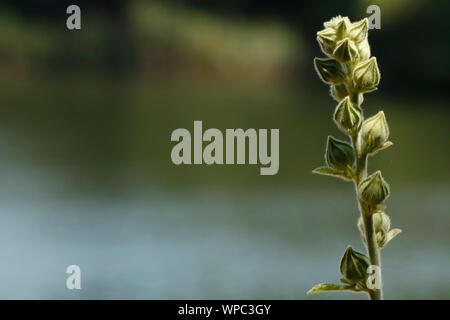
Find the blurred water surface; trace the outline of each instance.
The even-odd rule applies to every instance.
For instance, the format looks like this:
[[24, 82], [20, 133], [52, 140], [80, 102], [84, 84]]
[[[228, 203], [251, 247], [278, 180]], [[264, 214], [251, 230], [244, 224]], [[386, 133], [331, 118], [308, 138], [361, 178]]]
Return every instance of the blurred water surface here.
[[[362, 251], [357, 231], [353, 226], [357, 216], [354, 211], [350, 194], [337, 190], [322, 190], [318, 192], [302, 189], [281, 190], [269, 188], [252, 192], [247, 191], [202, 189], [194, 192], [153, 189], [132, 197], [96, 198], [92, 195], [69, 196], [63, 199], [50, 199], [48, 192], [63, 185], [62, 178], [30, 171], [26, 169], [10, 167], [7, 179], [2, 179], [1, 233], [0, 297], [23, 299], [81, 298], [144, 299], [177, 298], [182, 299], [264, 298], [307, 299], [305, 292], [316, 282], [337, 280], [339, 258], [348, 243]], [[383, 251], [386, 294], [387, 298], [440, 298], [449, 296], [450, 277], [447, 271], [450, 260], [447, 232], [448, 211], [446, 206], [434, 205], [430, 211], [429, 204], [441, 204], [448, 201], [448, 187], [438, 190], [409, 190], [397, 193], [391, 204], [393, 213], [406, 205], [414, 210], [413, 218], [393, 216], [393, 223], [402, 227], [405, 233]], [[80, 265], [82, 272], [82, 290], [70, 291], [65, 288], [65, 268], [72, 264]], [[327, 294], [310, 298], [363, 298], [363, 296]], [[29, 193], [19, 195], [14, 190], [14, 185], [26, 183]], [[41, 180], [30, 181], [30, 175]]]

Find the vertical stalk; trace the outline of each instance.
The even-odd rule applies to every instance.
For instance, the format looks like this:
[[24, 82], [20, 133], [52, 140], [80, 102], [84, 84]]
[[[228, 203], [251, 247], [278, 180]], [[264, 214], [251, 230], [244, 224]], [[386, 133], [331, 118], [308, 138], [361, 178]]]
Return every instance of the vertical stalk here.
[[[373, 220], [371, 212], [365, 212], [365, 206], [358, 199], [360, 213], [364, 223], [365, 232], [368, 254], [371, 264], [381, 268], [380, 250], [376, 240], [376, 235], [374, 231]], [[368, 156], [361, 149], [361, 144], [359, 131], [352, 136], [352, 142], [354, 147], [356, 159], [356, 166], [355, 189], [358, 198], [358, 186], [360, 182], [367, 177], [367, 160]], [[382, 300], [382, 288], [375, 290], [371, 290], [368, 292], [371, 300]], [[382, 283], [381, 274], [379, 274], [380, 279], [380, 283]]]
[[[373, 225], [373, 220], [372, 215], [363, 214], [363, 218], [365, 230], [367, 245], [368, 252], [370, 260], [372, 265], [375, 265], [381, 268], [380, 253], [377, 243]], [[373, 300], [382, 300], [382, 288], [378, 289], [369, 291], [370, 299]], [[381, 284], [381, 274], [379, 274], [380, 280]]]

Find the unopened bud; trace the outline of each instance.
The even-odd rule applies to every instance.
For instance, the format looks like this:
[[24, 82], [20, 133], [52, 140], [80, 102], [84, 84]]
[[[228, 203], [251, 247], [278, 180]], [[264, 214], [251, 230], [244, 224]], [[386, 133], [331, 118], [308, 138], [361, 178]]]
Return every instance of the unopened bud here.
[[317, 40], [323, 52], [324, 53], [328, 55], [332, 55], [334, 49], [336, 44], [336, 30], [335, 30], [331, 28], [327, 28], [318, 32], [317, 33]]
[[[379, 248], [383, 248], [397, 235], [402, 231], [399, 229], [394, 229], [390, 230], [391, 222], [390, 217], [386, 213], [382, 211], [378, 211], [372, 215], [373, 226], [376, 237], [377, 244]], [[363, 240], [366, 244], [365, 228], [361, 216], [358, 221], [358, 227], [360, 231]]]
[[348, 17], [343, 17], [339, 15], [335, 17], [334, 17], [328, 21], [324, 22], [324, 27], [327, 28], [331, 28], [336, 30], [340, 27], [342, 27], [342, 22], [344, 22], [347, 28], [348, 27], [352, 24], [351, 23]]
[[372, 153], [383, 147], [386, 143], [389, 136], [389, 130], [387, 122], [383, 111], [379, 111], [376, 115], [369, 118], [364, 121], [362, 125], [361, 131], [361, 135], [365, 144], [365, 152]]
[[358, 60], [359, 55], [358, 50], [355, 44], [352, 40], [346, 38], [342, 40], [341, 40], [336, 43], [336, 46], [333, 52], [333, 56], [339, 61], [343, 63], [345, 63], [351, 61], [356, 61], [357, 58]]
[[376, 236], [377, 243], [380, 248], [383, 248], [387, 243], [388, 238], [388, 234], [390, 227], [391, 221], [388, 215], [383, 212], [376, 212], [373, 216], [373, 221], [374, 229]]
[[372, 207], [375, 207], [386, 199], [389, 195], [389, 186], [383, 178], [380, 171], [377, 171], [359, 183], [358, 190], [359, 197], [363, 202]]
[[359, 52], [359, 56], [362, 62], [370, 58], [371, 53], [370, 46], [368, 42], [368, 41], [367, 37], [365, 40], [357, 44], [357, 47]]
[[340, 128], [349, 133], [353, 131], [360, 124], [361, 118], [360, 111], [355, 108], [351, 102], [349, 96], [345, 97], [338, 105], [334, 114], [334, 119]]
[[371, 59], [362, 62], [358, 64], [355, 68], [353, 72], [353, 78], [355, 82], [355, 86], [359, 91], [363, 92], [367, 92], [375, 90], [380, 80], [380, 75], [378, 67], [376, 58], [372, 57]]
[[342, 258], [340, 265], [340, 269], [341, 273], [345, 278], [347, 280], [354, 283], [364, 283], [367, 276], [367, 269], [370, 264], [368, 257], [363, 254], [353, 250], [351, 246], [348, 246]]
[[367, 18], [365, 18], [357, 22], [355, 22], [351, 24], [349, 34], [352, 39], [357, 43], [359, 43], [367, 39], [368, 29], [368, 22]]
[[328, 84], [335, 84], [342, 83], [345, 78], [344, 72], [340, 63], [334, 59], [328, 58], [315, 58], [314, 61], [315, 68], [318, 74], [323, 81]]
[[342, 39], [347, 36], [348, 31], [351, 25], [350, 20], [346, 17], [343, 18], [338, 22], [334, 28], [335, 28], [337, 37], [338, 40]]
[[352, 166], [354, 162], [355, 158], [353, 147], [349, 144], [343, 141], [338, 140], [329, 135], [327, 143], [326, 156], [325, 154], [327, 164], [332, 168], [337, 169], [335, 170], [343, 171], [347, 170], [348, 166]]
[[373, 223], [375, 232], [377, 233], [379, 232], [386, 233], [389, 231], [390, 227], [391, 221], [388, 215], [382, 211], [379, 211], [372, 215]]

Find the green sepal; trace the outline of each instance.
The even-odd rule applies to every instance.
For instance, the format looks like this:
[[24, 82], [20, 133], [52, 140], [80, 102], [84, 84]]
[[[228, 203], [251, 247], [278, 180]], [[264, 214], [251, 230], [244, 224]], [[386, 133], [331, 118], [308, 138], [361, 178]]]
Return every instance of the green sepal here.
[[372, 155], [373, 155], [379, 151], [383, 150], [393, 145], [393, 142], [389, 141], [385, 142], [384, 144], [379, 147], [375, 149], [369, 154]]
[[399, 234], [403, 231], [402, 230], [398, 228], [397, 228], [390, 230], [387, 235], [387, 239], [386, 244], [389, 242]]
[[390, 241], [400, 233], [402, 232], [402, 230], [397, 228], [395, 229], [393, 229], [383, 235], [383, 233], [378, 232], [377, 235], [377, 241], [378, 245], [380, 248], [384, 248]]
[[340, 282], [345, 285], [353, 286], [355, 284], [351, 282], [345, 278], [340, 278]]

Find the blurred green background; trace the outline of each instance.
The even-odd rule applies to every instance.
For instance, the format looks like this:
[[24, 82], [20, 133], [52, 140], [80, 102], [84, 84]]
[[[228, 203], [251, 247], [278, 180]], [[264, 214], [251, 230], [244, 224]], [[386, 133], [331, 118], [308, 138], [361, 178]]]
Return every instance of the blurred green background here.
[[[365, 9], [373, 3], [381, 7], [381, 30], [369, 31], [372, 54], [377, 57], [382, 75], [379, 91], [365, 95], [364, 109], [368, 115], [385, 110], [394, 146], [371, 158], [369, 170], [381, 169], [393, 192], [387, 203], [393, 226], [402, 228], [404, 232], [383, 250], [385, 297], [393, 299], [450, 299], [450, 248], [449, 91], [449, 1], [412, 0], [382, 1], [310, 1], [306, 2], [181, 0], [175, 1], [77, 1], [82, 13], [82, 30], [66, 30], [67, 1], [0, 1], [0, 211], [0, 298], [119, 299], [248, 299], [366, 299], [364, 295], [334, 293], [306, 296], [306, 291], [318, 282], [339, 280], [339, 260], [348, 244], [363, 252], [356, 225], [358, 212], [352, 184], [311, 174], [312, 168], [322, 165], [326, 137], [330, 134], [343, 138], [330, 118], [336, 105], [314, 72], [312, 58], [322, 55], [314, 38], [323, 22], [340, 13], [356, 20], [368, 16]], [[170, 133], [178, 127], [193, 131], [193, 120], [202, 120], [204, 128], [280, 128], [280, 172], [274, 176], [259, 176], [259, 166], [174, 166], [170, 159]], [[67, 291], [65, 268], [74, 263], [82, 269], [82, 290]]]

